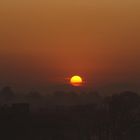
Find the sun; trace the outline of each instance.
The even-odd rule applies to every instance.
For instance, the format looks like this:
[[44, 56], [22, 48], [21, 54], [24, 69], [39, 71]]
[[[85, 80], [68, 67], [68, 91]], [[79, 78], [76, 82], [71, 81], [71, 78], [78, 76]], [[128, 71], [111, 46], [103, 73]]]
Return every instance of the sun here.
[[76, 86], [81, 86], [83, 83], [83, 81], [81, 77], [77, 75], [73, 76], [70, 78], [70, 81], [71, 85]]

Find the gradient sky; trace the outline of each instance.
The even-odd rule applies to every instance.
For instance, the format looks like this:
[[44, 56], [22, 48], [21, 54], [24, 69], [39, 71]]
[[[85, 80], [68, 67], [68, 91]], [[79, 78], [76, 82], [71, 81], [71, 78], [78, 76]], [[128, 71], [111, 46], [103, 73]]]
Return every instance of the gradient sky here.
[[139, 86], [140, 80], [140, 1], [138, 0], [73, 0], [75, 1], [67, 0], [1, 0], [0, 3], [0, 86], [7, 85], [11, 85], [17, 88], [29, 89], [31, 88], [44, 89], [56, 87], [67, 84], [67, 79], [74, 74], [78, 74], [84, 77], [87, 84], [86, 86], [92, 87], [96, 89], [111, 88], [140, 90]]

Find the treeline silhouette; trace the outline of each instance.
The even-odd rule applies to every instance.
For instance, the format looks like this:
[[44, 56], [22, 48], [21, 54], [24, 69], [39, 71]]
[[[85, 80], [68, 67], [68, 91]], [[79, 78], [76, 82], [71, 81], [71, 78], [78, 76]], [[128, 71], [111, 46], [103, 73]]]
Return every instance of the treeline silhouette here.
[[[0, 127], [1, 129], [0, 134], [0, 138], [4, 140], [14, 139], [27, 140], [140, 140], [140, 95], [134, 92], [127, 91], [110, 96], [102, 97], [96, 92], [92, 92], [84, 93], [77, 94], [73, 92], [56, 92], [52, 95], [43, 96], [36, 92], [32, 92], [28, 94], [22, 95], [18, 95], [14, 93], [10, 87], [4, 87], [0, 92], [0, 99], [1, 103], [0, 110]], [[54, 102], [59, 100], [59, 104], [52, 104], [50, 103], [54, 97]], [[74, 100], [73, 104], [67, 104], [63, 101], [66, 100], [66, 102]], [[36, 105], [35, 108], [32, 108], [32, 104]], [[64, 104], [60, 104], [61, 100]], [[85, 98], [86, 102], [83, 102]], [[76, 104], [77, 100], [79, 102]], [[43, 102], [42, 106], [40, 104]]]

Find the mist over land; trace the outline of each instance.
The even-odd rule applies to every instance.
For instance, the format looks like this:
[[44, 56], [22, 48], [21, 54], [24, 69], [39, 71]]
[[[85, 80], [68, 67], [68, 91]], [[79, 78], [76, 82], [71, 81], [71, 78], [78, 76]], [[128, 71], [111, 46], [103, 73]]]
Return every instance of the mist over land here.
[[2, 132], [0, 137], [7, 140], [10, 138], [18, 139], [37, 140], [47, 140], [45, 139], [54, 140], [117, 140], [139, 140], [140, 136], [139, 134], [140, 126], [140, 94], [130, 91], [124, 91], [124, 92], [102, 97], [98, 92], [79, 92], [79, 93], [68, 91], [70, 92], [59, 91], [52, 93], [54, 94], [42, 95], [37, 92], [32, 91], [27, 94], [18, 94], [13, 91], [10, 87], [3, 87], [0, 92], [0, 127]]

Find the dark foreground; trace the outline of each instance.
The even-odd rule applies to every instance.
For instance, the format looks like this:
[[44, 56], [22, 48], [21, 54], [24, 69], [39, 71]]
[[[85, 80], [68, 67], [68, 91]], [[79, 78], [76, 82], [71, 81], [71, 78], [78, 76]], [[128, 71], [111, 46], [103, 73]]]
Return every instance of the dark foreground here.
[[29, 104], [25, 104], [20, 103], [14, 104], [9, 107], [5, 105], [2, 106], [0, 110], [0, 140], [11, 140], [9, 139], [17, 140], [139, 140], [140, 138], [140, 98], [138, 94], [128, 92], [126, 93], [112, 96], [101, 101], [103, 102], [98, 104], [93, 104], [74, 106], [64, 106], [52, 108], [46, 108], [46, 110], [41, 110], [37, 112], [31, 112], [29, 108]]

